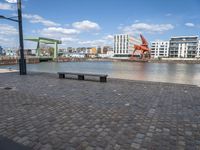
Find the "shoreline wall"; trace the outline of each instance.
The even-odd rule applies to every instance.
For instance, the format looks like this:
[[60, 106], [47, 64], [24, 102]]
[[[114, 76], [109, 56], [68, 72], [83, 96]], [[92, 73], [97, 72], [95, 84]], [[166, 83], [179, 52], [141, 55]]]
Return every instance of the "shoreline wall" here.
[[[152, 63], [165, 63], [182, 64], [200, 64], [200, 59], [183, 59], [177, 58], [171, 59], [173, 58], [159, 59], [154, 59], [142, 61], [138, 60], [122, 59], [104, 58], [57, 58], [57, 59], [53, 61], [58, 62], [78, 62], [89, 61], [87, 62], [97, 61], [101, 62], [102, 61], [107, 62], [105, 61], [114, 62], [135, 62]], [[0, 57], [0, 65], [14, 65], [18, 64], [18, 57]], [[26, 57], [26, 63], [29, 64], [35, 64], [40, 63], [40, 59], [37, 57]]]
[[[16, 57], [0, 57], [0, 65], [14, 65], [18, 64], [18, 59], [20, 58]], [[40, 62], [39, 58], [27, 57], [26, 59], [26, 63], [29, 64], [35, 64], [40, 63]]]
[[159, 60], [155, 59], [157, 60], [152, 59], [152, 60], [147, 61], [150, 63], [167, 63], [182, 64], [200, 64], [200, 59], [163, 59]]

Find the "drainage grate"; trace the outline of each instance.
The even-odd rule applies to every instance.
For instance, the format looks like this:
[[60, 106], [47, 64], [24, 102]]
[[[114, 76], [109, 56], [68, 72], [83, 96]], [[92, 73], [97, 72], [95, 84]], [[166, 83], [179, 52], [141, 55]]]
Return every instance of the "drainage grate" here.
[[13, 88], [9, 87], [6, 87], [3, 89], [7, 90], [11, 90]]

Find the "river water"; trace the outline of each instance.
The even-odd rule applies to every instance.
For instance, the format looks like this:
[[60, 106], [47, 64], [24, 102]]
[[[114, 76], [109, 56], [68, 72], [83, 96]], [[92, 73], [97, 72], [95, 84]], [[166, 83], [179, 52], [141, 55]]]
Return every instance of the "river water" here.
[[[107, 74], [112, 78], [128, 79], [133, 80], [154, 81], [161, 82], [180, 83], [187, 84], [200, 85], [200, 65], [198, 64], [178, 64], [156, 63], [150, 63], [128, 62], [67, 62], [63, 63], [47, 62], [43, 62], [45, 63], [35, 64], [31, 64], [27, 65], [27, 70], [30, 71], [45, 72], [56, 73], [59, 71], [80, 72], [93, 73], [98, 73]], [[9, 66], [0, 66], [0, 68], [8, 68]], [[11, 66], [14, 69], [18, 69], [18, 66]]]

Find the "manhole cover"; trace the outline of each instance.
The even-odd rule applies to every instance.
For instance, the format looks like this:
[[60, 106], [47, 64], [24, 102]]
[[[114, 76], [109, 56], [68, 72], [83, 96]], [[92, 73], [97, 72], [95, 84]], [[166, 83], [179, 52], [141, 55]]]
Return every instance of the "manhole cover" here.
[[3, 89], [7, 90], [11, 90], [13, 88], [9, 87], [6, 87]]

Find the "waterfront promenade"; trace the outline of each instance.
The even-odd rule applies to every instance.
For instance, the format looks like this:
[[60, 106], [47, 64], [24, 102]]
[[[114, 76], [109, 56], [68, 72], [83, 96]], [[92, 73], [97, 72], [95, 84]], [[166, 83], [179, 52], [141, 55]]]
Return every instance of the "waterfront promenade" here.
[[112, 79], [108, 79], [108, 83], [101, 83], [94, 81], [83, 81], [63, 79], [58, 79], [57, 74], [37, 73], [30, 73], [26, 76], [19, 76], [18, 73], [0, 73], [0, 137], [4, 137], [12, 140], [31, 149], [38, 150], [129, 150], [133, 149], [148, 150], [200, 150], [200, 88], [196, 86], [190, 85], [149, 82]]

